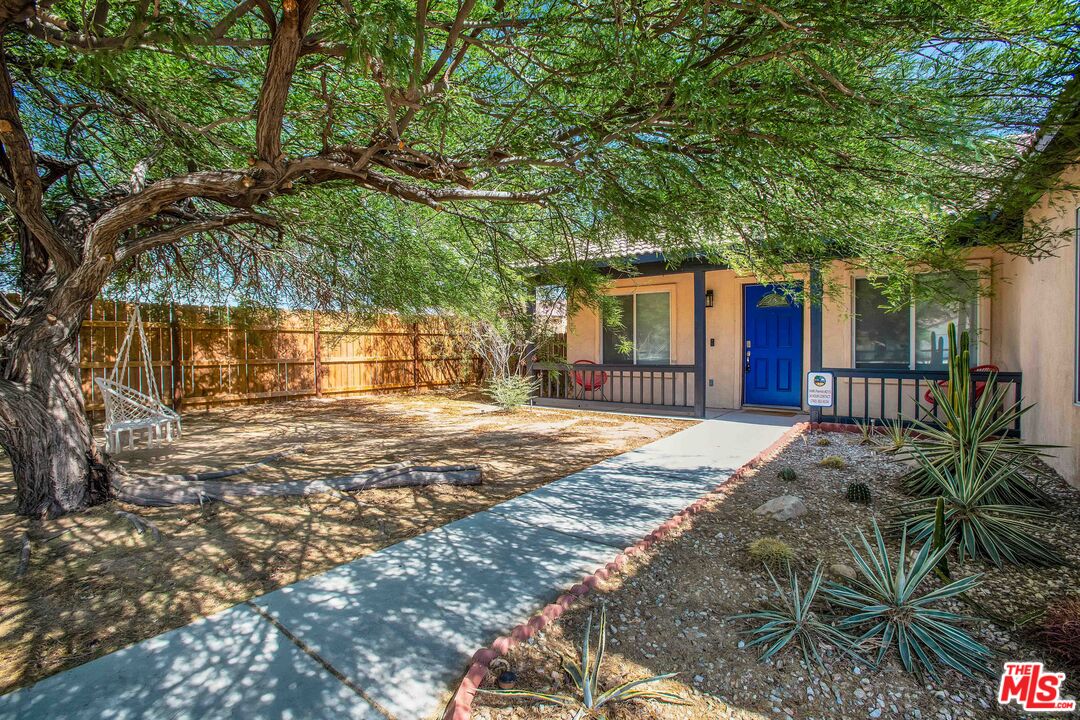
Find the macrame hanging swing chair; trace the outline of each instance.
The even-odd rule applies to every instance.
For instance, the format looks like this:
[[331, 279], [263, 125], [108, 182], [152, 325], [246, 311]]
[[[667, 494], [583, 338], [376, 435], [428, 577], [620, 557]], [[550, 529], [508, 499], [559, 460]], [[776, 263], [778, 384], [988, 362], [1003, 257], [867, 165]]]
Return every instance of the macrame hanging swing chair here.
[[[118, 351], [116, 361], [109, 376], [94, 379], [104, 399], [106, 451], [112, 454], [122, 449], [126, 432], [127, 448], [134, 449], [137, 434], [144, 434], [147, 447], [157, 447], [163, 442], [171, 442], [181, 436], [181, 417], [161, 401], [154, 375], [152, 361], [138, 307], [136, 307], [130, 319], [124, 339]], [[145, 393], [123, 383], [128, 377], [128, 367], [132, 350], [132, 340], [137, 331], [141, 355], [141, 370], [137, 378], [140, 385], [144, 384]]]

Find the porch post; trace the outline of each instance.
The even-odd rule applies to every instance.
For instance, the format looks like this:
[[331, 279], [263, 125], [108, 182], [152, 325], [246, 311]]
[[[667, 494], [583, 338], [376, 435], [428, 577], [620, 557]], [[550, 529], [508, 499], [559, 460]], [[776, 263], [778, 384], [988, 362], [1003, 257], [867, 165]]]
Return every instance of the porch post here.
[[[810, 324], [810, 371], [817, 371], [823, 368], [823, 351], [822, 342], [823, 320], [822, 314], [823, 294], [823, 287], [820, 266], [816, 262], [810, 267], [809, 280]], [[821, 416], [821, 407], [810, 407], [810, 422], [820, 422]]]
[[695, 417], [705, 418], [706, 372], [706, 328], [705, 269], [694, 269], [694, 372], [694, 405]]

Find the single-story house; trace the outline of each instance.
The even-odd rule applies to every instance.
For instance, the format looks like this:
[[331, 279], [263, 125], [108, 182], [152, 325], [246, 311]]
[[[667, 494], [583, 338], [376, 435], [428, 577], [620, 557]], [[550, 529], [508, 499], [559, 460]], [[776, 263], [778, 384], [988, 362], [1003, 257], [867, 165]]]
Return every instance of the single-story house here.
[[[1080, 230], [1080, 166], [1077, 162], [1056, 175], [1057, 183], [1026, 211], [1025, 221], [1049, 220], [1060, 230], [1071, 230], [1072, 240], [1046, 259], [1033, 261], [993, 248], [971, 248], [966, 264], [987, 293], [972, 291], [968, 302], [947, 303], [916, 301], [900, 312], [885, 312], [879, 290], [852, 263], [837, 259], [817, 270], [840, 290], [818, 303], [796, 303], [779, 288], [723, 267], [689, 262], [672, 269], [657, 252], [634, 255], [635, 275], [615, 276], [609, 291], [621, 305], [624, 333], [607, 328], [596, 311], [586, 308], [567, 319], [566, 364], [536, 363], [533, 370], [540, 382], [536, 405], [661, 412], [703, 417], [712, 409], [749, 408], [807, 412], [824, 421], [846, 422], [918, 417], [925, 412], [927, 386], [946, 379], [947, 327], [951, 321], [971, 333], [973, 366], [998, 369], [997, 382], [1009, 385], [1008, 400], [1036, 404], [1014, 431], [1032, 442], [1059, 445], [1049, 463], [1073, 484], [1080, 484], [1080, 320], [1077, 234]], [[805, 283], [812, 282], [809, 271], [793, 276]]]

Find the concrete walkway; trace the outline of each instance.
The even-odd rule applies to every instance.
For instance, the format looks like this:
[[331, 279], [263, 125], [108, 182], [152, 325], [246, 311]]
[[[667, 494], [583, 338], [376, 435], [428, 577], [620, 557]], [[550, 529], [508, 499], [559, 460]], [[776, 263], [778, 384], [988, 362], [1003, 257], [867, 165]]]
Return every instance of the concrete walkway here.
[[60, 674], [0, 698], [0, 718], [67, 720], [77, 718], [330, 718], [421, 720], [438, 716], [447, 693], [461, 677], [473, 652], [528, 618], [573, 583], [605, 563], [718, 484], [777, 439], [800, 418], [731, 412], [591, 467], [484, 511]]

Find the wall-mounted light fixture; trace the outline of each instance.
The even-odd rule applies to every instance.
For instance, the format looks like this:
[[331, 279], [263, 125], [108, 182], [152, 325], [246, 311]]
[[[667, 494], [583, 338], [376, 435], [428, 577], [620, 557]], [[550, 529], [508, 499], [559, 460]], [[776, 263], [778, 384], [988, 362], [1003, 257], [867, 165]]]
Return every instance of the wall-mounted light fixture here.
[[712, 289], [708, 289], [705, 293], [705, 308], [712, 308], [714, 304], [714, 294]]

